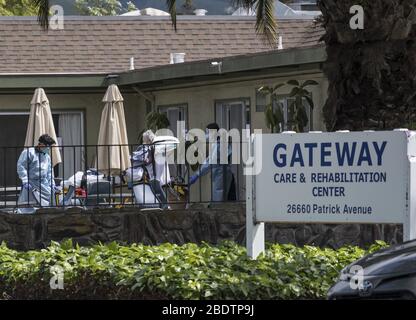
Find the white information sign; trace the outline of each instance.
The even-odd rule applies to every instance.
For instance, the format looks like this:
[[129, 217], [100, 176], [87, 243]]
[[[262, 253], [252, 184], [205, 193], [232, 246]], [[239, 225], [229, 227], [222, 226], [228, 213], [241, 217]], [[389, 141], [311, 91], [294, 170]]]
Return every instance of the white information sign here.
[[[246, 206], [252, 211], [247, 213], [248, 221], [255, 224], [247, 230], [256, 230], [253, 226], [265, 222], [328, 223], [404, 223], [405, 239], [412, 238], [410, 220], [414, 216], [412, 188], [411, 184], [416, 178], [415, 172], [416, 138], [409, 130], [383, 132], [353, 132], [264, 134], [260, 136], [253, 135], [253, 150], [261, 150], [260, 154], [253, 154], [257, 175], [247, 178], [247, 183], [252, 183], [252, 194], [247, 197], [247, 201], [253, 201]], [[248, 243], [259, 236], [247, 234]]]

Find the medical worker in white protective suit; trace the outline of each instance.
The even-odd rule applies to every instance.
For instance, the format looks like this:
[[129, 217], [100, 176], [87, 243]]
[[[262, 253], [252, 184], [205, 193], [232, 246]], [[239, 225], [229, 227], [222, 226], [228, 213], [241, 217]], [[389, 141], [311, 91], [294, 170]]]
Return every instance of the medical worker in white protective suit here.
[[143, 176], [144, 170], [146, 170], [150, 179], [149, 183], [155, 195], [159, 201], [161, 207], [165, 209], [169, 208], [166, 194], [162, 187], [170, 182], [171, 179], [169, 169], [166, 160], [166, 156], [163, 150], [163, 144], [162, 149], [156, 152], [156, 146], [154, 145], [155, 135], [151, 130], [148, 130], [143, 133], [143, 144], [133, 153], [132, 160], [132, 168], [126, 170], [126, 173], [130, 181], [140, 181]]
[[[19, 158], [17, 164], [17, 173], [22, 182], [22, 188], [18, 202], [19, 207], [44, 206], [49, 206], [55, 203], [54, 199], [55, 189], [53, 170], [50, 154], [50, 147], [57, 143], [46, 133], [39, 138], [37, 147], [25, 148]], [[32, 208], [19, 208], [18, 213], [32, 213], [36, 211]]]

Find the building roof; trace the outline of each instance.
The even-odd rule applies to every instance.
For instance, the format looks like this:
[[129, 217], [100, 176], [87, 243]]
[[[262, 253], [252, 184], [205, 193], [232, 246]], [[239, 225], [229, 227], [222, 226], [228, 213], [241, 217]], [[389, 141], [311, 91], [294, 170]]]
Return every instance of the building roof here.
[[[70, 74], [107, 73], [128, 71], [130, 66], [130, 58], [134, 56], [136, 69], [165, 65], [170, 63], [170, 52], [186, 52], [185, 62], [196, 61], [274, 50], [261, 36], [256, 35], [254, 17], [208, 16], [179, 16], [177, 33], [173, 29], [169, 17], [150, 17], [146, 16], [126, 17], [65, 17], [64, 30], [56, 30], [42, 31], [34, 17], [0, 17], [0, 74], [33, 74], [56, 73]], [[278, 20], [279, 33], [282, 37], [284, 49], [317, 45], [324, 30], [310, 20]]]
[[[224, 82], [237, 79], [263, 77], [267, 74], [314, 73], [321, 71], [321, 65], [327, 58], [325, 46], [321, 45], [317, 46], [268, 51], [260, 53], [227, 57], [216, 60], [206, 60], [158, 66], [131, 71], [120, 72], [109, 74], [0, 74], [0, 92], [6, 92], [25, 91], [32, 92], [34, 88], [41, 87], [51, 90], [73, 91], [97, 89], [102, 90], [111, 84], [117, 84], [124, 90], [133, 86], [138, 86], [142, 89], [148, 89], [172, 87], [180, 87], [184, 85], [207, 82], [213, 83]], [[221, 67], [217, 64], [212, 65], [213, 61], [221, 63]]]

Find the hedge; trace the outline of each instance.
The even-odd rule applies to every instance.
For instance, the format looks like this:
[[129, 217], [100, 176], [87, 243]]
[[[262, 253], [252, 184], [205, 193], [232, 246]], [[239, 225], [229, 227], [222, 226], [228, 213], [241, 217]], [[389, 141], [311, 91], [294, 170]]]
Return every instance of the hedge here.
[[[232, 242], [225, 242], [215, 246], [204, 243], [199, 245], [189, 243], [181, 246], [173, 244], [164, 244], [157, 246], [149, 246], [138, 244], [124, 246], [114, 243], [89, 247], [73, 246], [71, 239], [60, 243], [52, 242], [48, 248], [37, 251], [20, 252], [10, 249], [3, 243], [0, 247], [0, 299], [321, 299], [326, 297], [327, 290], [335, 282], [339, 272], [343, 267], [368, 253], [386, 246], [384, 242], [378, 242], [366, 250], [358, 247], [348, 246], [337, 250], [308, 246], [302, 247], [274, 244], [268, 245], [266, 253], [254, 261], [247, 257], [245, 248]], [[52, 290], [50, 286], [52, 266], [60, 266], [64, 272], [64, 290]]]

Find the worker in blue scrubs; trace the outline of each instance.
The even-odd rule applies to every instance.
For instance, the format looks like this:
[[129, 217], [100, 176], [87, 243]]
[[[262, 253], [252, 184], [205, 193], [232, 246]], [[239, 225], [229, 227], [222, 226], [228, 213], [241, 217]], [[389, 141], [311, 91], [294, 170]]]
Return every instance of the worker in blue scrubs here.
[[17, 173], [22, 182], [22, 188], [18, 202], [19, 207], [25, 206], [30, 208], [19, 208], [18, 213], [32, 213], [36, 211], [32, 206], [41, 207], [46, 206], [50, 206], [54, 204], [55, 185], [52, 164], [50, 154], [50, 148], [56, 143], [53, 138], [46, 134], [44, 134], [39, 138], [37, 147], [25, 148], [19, 158], [17, 164]]
[[[230, 191], [234, 189], [234, 179], [230, 164], [220, 164], [220, 139], [218, 138], [216, 143], [213, 143], [210, 148], [209, 155], [203, 163], [197, 173], [191, 176], [189, 182], [190, 185], [194, 184], [199, 178], [211, 172], [211, 183], [212, 187], [211, 194], [211, 198], [213, 202], [217, 202], [231, 200], [235, 200], [235, 195], [231, 195]], [[210, 123], [206, 129], [206, 138], [208, 139], [210, 130], [219, 130], [219, 126], [215, 123]], [[230, 163], [232, 150], [231, 145], [227, 143], [227, 155], [228, 163]]]

